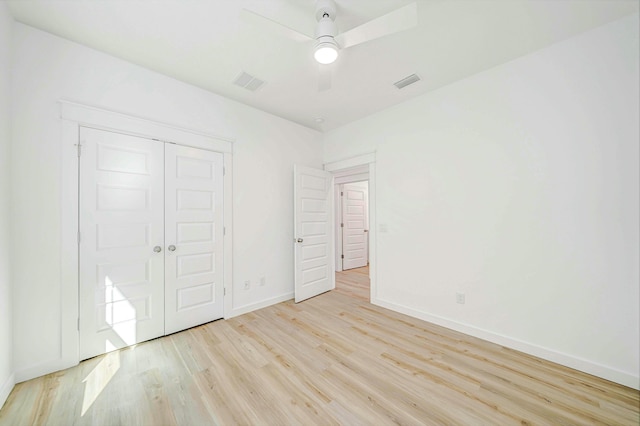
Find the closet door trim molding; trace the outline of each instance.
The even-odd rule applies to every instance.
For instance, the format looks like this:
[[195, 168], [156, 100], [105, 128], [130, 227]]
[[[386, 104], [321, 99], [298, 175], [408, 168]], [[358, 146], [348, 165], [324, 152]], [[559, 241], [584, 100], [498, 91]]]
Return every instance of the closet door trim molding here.
[[61, 143], [61, 231], [60, 239], [61, 247], [60, 271], [61, 289], [60, 358], [44, 364], [33, 370], [25, 373], [24, 380], [79, 364], [79, 334], [78, 329], [79, 307], [79, 276], [78, 272], [79, 258], [78, 231], [79, 227], [78, 158], [78, 146], [81, 127], [88, 127], [126, 134], [223, 153], [225, 170], [224, 179], [224, 286], [230, 291], [225, 291], [224, 300], [224, 318], [230, 317], [232, 310], [232, 294], [231, 290], [232, 276], [232, 163], [233, 139], [214, 135], [173, 125], [69, 101], [61, 100], [59, 103], [62, 128]]

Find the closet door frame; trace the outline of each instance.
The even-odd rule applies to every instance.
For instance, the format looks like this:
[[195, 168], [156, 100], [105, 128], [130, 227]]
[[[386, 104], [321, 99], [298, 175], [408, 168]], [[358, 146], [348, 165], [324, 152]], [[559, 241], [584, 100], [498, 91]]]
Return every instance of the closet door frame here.
[[64, 100], [59, 101], [62, 131], [61, 144], [61, 255], [60, 263], [61, 279], [61, 317], [60, 330], [61, 348], [60, 359], [52, 364], [47, 364], [47, 368], [62, 369], [77, 365], [79, 361], [79, 272], [79, 230], [79, 151], [81, 154], [80, 127], [86, 127], [137, 136], [155, 140], [160, 143], [165, 142], [217, 152], [223, 154], [224, 172], [224, 262], [224, 319], [228, 318], [232, 312], [232, 245], [233, 237], [232, 214], [232, 189], [233, 139], [205, 133], [108, 110]]

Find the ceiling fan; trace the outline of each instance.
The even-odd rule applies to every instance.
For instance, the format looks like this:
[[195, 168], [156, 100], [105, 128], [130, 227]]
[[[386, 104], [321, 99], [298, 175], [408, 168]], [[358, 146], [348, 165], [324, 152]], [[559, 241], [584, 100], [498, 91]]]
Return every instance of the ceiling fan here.
[[320, 77], [319, 82], [319, 91], [328, 90], [331, 86], [331, 71], [327, 66], [336, 60], [341, 50], [398, 32], [412, 28], [417, 25], [417, 3], [414, 2], [360, 25], [345, 32], [339, 33], [335, 23], [337, 8], [334, 0], [317, 0], [315, 15], [317, 24], [314, 36], [302, 33], [283, 24], [243, 8], [241, 18], [246, 22], [268, 28], [299, 42], [313, 43], [314, 57], [319, 64]]

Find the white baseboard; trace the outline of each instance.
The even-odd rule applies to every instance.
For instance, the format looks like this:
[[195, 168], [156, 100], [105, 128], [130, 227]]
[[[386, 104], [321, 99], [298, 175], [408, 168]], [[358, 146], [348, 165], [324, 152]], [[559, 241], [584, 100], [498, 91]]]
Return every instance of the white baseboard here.
[[15, 385], [15, 375], [12, 373], [5, 381], [0, 388], [0, 409], [1, 409]]
[[279, 303], [292, 299], [294, 296], [293, 292], [289, 292], [278, 296], [267, 299], [257, 302], [245, 305], [238, 307], [234, 307], [229, 314], [225, 316], [225, 319], [228, 319], [263, 308]]
[[371, 303], [378, 306], [435, 324], [512, 349], [516, 350], [568, 367], [617, 383], [636, 389], [640, 389], [640, 377], [613, 368], [559, 352], [543, 347], [462, 323], [414, 309], [378, 298], [372, 299]]

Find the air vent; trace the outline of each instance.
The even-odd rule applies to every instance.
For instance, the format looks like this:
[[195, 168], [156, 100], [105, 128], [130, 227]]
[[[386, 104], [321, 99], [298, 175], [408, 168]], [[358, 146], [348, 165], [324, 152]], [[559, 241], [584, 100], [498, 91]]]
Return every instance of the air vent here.
[[241, 72], [235, 80], [234, 79], [234, 84], [244, 88], [253, 92], [260, 88], [265, 82], [245, 72]]
[[401, 89], [407, 86], [417, 82], [421, 80], [419, 76], [415, 74], [412, 74], [394, 83], [395, 86], [399, 89]]

